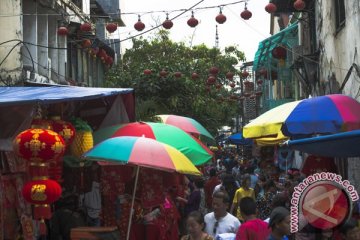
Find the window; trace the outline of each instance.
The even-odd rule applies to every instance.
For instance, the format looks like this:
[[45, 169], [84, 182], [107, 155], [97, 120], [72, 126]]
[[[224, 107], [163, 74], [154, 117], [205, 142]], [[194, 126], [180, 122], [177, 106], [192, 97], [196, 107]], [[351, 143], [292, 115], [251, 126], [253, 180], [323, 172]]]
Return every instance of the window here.
[[335, 2], [335, 8], [334, 6], [336, 21], [336, 32], [340, 31], [345, 25], [346, 18], [345, 13], [345, 9], [344, 0], [334, 0]]

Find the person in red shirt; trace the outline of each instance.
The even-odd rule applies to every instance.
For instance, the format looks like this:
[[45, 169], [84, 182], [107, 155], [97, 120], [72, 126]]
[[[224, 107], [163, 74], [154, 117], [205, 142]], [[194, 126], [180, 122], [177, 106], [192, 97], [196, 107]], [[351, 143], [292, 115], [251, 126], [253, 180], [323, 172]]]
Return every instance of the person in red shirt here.
[[216, 173], [216, 169], [212, 168], [209, 173], [210, 177], [205, 184], [204, 187], [205, 196], [206, 206], [209, 209], [211, 209], [212, 203], [212, 197], [214, 188], [221, 183]]
[[244, 219], [244, 223], [242, 223], [236, 235], [236, 240], [266, 240], [270, 233], [270, 230], [267, 223], [260, 219], [256, 217], [256, 204], [253, 198], [249, 197], [243, 197], [245, 198], [241, 199], [240, 204], [241, 213]]

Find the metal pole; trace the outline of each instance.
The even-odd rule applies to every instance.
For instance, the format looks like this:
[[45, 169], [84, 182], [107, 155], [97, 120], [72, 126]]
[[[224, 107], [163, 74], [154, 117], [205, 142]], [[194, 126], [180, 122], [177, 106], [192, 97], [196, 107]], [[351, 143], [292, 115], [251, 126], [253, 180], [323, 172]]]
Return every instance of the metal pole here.
[[135, 198], [137, 187], [139, 172], [140, 167], [138, 165], [136, 168], [136, 172], [134, 188], [132, 198], [131, 206], [130, 210], [130, 214], [128, 226], [126, 238], [126, 240], [129, 240], [130, 234], [131, 225], [133, 216], [133, 210]]

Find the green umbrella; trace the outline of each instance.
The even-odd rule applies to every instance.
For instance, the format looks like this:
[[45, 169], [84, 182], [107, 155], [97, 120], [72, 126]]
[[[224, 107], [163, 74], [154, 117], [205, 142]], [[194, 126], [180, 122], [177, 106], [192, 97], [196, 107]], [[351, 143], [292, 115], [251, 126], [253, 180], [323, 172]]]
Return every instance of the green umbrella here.
[[167, 144], [182, 152], [185, 156], [189, 158], [194, 165], [200, 165], [205, 163], [209, 161], [212, 157], [212, 152], [204, 145], [193, 137], [182, 130], [176, 127], [169, 125], [161, 123], [143, 122], [135, 122], [131, 123], [116, 125], [100, 129], [94, 132], [94, 140], [95, 144], [99, 143], [109, 138], [115, 137], [126, 136], [134, 136], [151, 138], [163, 143]]

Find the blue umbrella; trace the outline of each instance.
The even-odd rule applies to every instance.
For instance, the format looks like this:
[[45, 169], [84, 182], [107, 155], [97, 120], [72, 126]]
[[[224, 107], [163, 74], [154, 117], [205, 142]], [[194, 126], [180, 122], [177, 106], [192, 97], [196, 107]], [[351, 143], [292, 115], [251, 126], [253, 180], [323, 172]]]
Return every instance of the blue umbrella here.
[[228, 140], [232, 143], [238, 145], [252, 145], [253, 143], [252, 139], [250, 139], [244, 138], [241, 132], [234, 134], [228, 137]]

